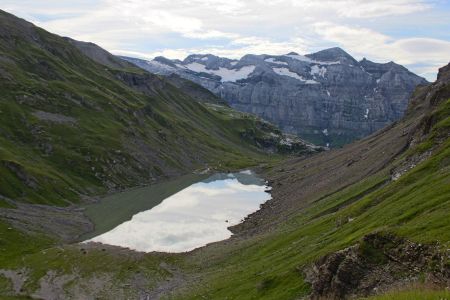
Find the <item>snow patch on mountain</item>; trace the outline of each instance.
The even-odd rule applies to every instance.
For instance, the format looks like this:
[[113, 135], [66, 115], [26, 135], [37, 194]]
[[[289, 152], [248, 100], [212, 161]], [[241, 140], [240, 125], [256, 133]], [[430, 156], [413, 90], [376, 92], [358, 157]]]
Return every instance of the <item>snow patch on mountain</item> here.
[[221, 67], [216, 70], [212, 69], [208, 69], [202, 64], [195, 62], [183, 66], [192, 71], [199, 73], [206, 73], [214, 75], [221, 77], [221, 82], [235, 82], [239, 80], [248, 78], [249, 75], [254, 71], [255, 67], [254, 65], [245, 66], [239, 69], [229, 69]]
[[314, 60], [308, 57], [302, 55], [296, 54], [289, 54], [284, 56], [287, 57], [312, 64], [329, 65], [340, 64], [340, 61], [331, 61], [333, 62], [325, 61], [320, 61]]
[[174, 68], [170, 66], [159, 62], [154, 60], [150, 61], [146, 61], [147, 64], [151, 66], [156, 74], [163, 74], [167, 72], [172, 72], [175, 70]]
[[326, 67], [322, 66], [319, 67], [318, 65], [314, 65], [311, 67], [311, 71], [310, 74], [314, 76], [319, 76], [323, 78], [325, 77], [325, 74], [327, 70]]
[[215, 74], [212, 72], [210, 72], [214, 70], [207, 70], [205, 66], [206, 65], [201, 64], [197, 62], [192, 62], [194, 63], [191, 63], [183, 66], [186, 68], [192, 71], [200, 73], [202, 72], [205, 73]]
[[293, 78], [301, 81], [307, 84], [318, 84], [318, 82], [314, 80], [312, 80], [306, 79], [294, 72], [292, 72], [287, 68], [282, 67], [280, 68], [272, 68], [273, 71], [279, 75], [292, 77]]
[[275, 64], [288, 65], [288, 63], [281, 61], [279, 61], [274, 58], [269, 58], [265, 59], [265, 62], [273, 63]]
[[311, 63], [313, 62], [313, 60], [305, 56], [297, 54], [289, 54], [284, 56], [301, 61]]

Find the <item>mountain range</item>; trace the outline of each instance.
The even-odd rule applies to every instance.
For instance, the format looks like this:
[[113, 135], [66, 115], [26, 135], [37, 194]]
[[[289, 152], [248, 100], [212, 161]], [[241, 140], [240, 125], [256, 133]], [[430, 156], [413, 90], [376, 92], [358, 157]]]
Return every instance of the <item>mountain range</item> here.
[[[417, 86], [395, 122], [340, 149], [327, 149], [309, 144], [294, 136], [283, 133], [274, 125], [251, 114], [237, 111], [207, 89], [176, 74], [155, 75], [120, 59], [94, 44], [61, 37], [0, 10], [0, 299], [266, 299], [270, 300], [287, 299], [448, 299], [450, 278], [450, 64], [440, 68], [436, 82]], [[141, 252], [109, 245], [83, 242], [82, 237], [95, 229], [86, 212], [86, 206], [129, 189], [164, 183], [169, 195], [170, 185], [182, 175], [195, 176], [218, 172], [236, 171], [250, 168], [266, 180], [272, 197], [240, 223], [229, 228], [233, 237], [185, 253]], [[333, 75], [341, 90], [346, 90], [342, 77], [348, 73], [382, 83], [403, 96], [404, 76], [414, 76], [394, 63], [382, 67], [363, 61], [358, 63], [336, 49], [343, 56], [334, 62], [321, 52], [304, 58], [292, 53], [276, 59], [294, 59], [309, 70], [299, 79], [281, 67], [272, 88], [282, 79], [306, 89]], [[238, 86], [252, 79], [259, 66], [242, 65], [204, 69], [208, 82], [221, 82], [225, 86]], [[108, 222], [119, 208], [99, 213]], [[126, 207], [133, 208], [136, 200], [135, 196], [126, 199]], [[355, 107], [355, 118], [361, 118], [359, 110]], [[342, 75], [333, 70], [334, 66], [342, 69]], [[261, 77], [276, 76], [267, 71]], [[220, 70], [219, 74], [210, 74], [211, 70]], [[258, 55], [255, 60], [268, 59]]]
[[287, 137], [271, 124], [247, 114], [239, 113], [226, 106], [220, 105], [221, 100], [197, 84], [178, 78], [167, 79], [147, 72], [115, 57], [94, 44], [79, 42], [51, 34], [29, 23], [2, 12], [0, 16], [0, 88], [1, 92], [0, 113], [0, 196], [37, 203], [71, 203], [79, 201], [82, 197], [99, 191], [116, 190], [189, 172], [194, 168], [218, 167], [227, 165], [225, 157], [239, 157], [242, 162], [248, 162], [268, 153], [308, 151], [314, 147], [293, 136]]
[[426, 80], [412, 73], [402, 66], [392, 62], [381, 64], [364, 59], [359, 62], [340, 48], [331, 48], [303, 56], [293, 52], [285, 55], [245, 55], [239, 61], [207, 54], [203, 55], [191, 55], [183, 60], [172, 60], [162, 57], [157, 57], [150, 61], [127, 57], [122, 58], [152, 73], [164, 75], [176, 74], [199, 84], [211, 91], [237, 110], [254, 114], [279, 126], [282, 131], [295, 134], [311, 142], [332, 147], [340, 146], [368, 135], [402, 117], [408, 105], [408, 100], [417, 85], [428, 84]]

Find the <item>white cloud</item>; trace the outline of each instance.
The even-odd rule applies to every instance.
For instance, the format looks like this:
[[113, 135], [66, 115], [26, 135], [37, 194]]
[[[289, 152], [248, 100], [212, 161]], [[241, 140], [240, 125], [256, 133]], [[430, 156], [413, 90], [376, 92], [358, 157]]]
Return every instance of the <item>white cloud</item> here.
[[247, 54], [269, 54], [278, 55], [285, 54], [292, 51], [303, 53], [307, 51], [308, 42], [300, 38], [294, 38], [284, 42], [274, 42], [268, 39], [252, 37], [234, 39], [229, 43], [230, 47], [218, 46], [210, 46], [186, 48], [164, 49], [156, 51], [143, 52], [135, 51], [131, 51], [123, 49], [110, 49], [111, 52], [118, 55], [126, 55], [149, 59], [153, 58], [157, 56], [162, 56], [173, 59], [182, 59], [191, 54], [211, 54], [225, 57], [238, 59]]
[[409, 14], [431, 8], [431, 5], [424, 1], [416, 0], [335, 0], [331, 1], [323, 0], [292, 0], [293, 6], [302, 7], [311, 10], [334, 10], [340, 17], [361, 18], [372, 18], [388, 16]]
[[[39, 25], [58, 34], [96, 43], [116, 53], [135, 52], [144, 52], [145, 57], [152, 55], [161, 55], [180, 58], [186, 54], [198, 52], [209, 53], [236, 58], [249, 53], [283, 54], [292, 51], [306, 53], [338, 44], [353, 54], [379, 60], [392, 60], [411, 65], [424, 64], [428, 58], [430, 63], [420, 68], [433, 67], [446, 59], [448, 51], [448, 41], [442, 40], [442, 36], [434, 36], [432, 30], [424, 36], [417, 36], [407, 31], [411, 16], [417, 18], [416, 24], [420, 24], [421, 20], [430, 20], [435, 12], [435, 0], [271, 0], [179, 0], [175, 1], [161, 0], [126, 0], [67, 1], [45, 0], [41, 1], [21, 0], [2, 0], [2, 8], [34, 21], [39, 21]], [[436, 31], [445, 31], [442, 25], [435, 25]], [[393, 36], [391, 32], [398, 32], [398, 37]], [[431, 26], [428, 21], [424, 26]]]
[[[442, 40], [430, 38], [421, 38], [419, 37], [395, 39], [391, 37], [366, 28], [351, 27], [329, 23], [319, 23], [314, 26], [317, 33], [327, 40], [337, 44], [350, 51], [351, 54], [358, 58], [367, 57], [377, 60], [384, 61], [394, 61], [409, 67], [420, 74], [429, 78], [433, 79], [430, 75], [430, 71], [434, 69], [434, 74], [438, 67], [448, 63], [450, 50], [450, 42]], [[416, 69], [414, 65], [426, 65], [426, 67], [420, 67]]]
[[160, 55], [154, 55], [154, 53], [150, 54], [148, 53], [144, 53], [136, 51], [123, 50], [117, 49], [111, 49], [110, 52], [116, 55], [125, 56], [135, 57], [138, 58], [150, 60]]

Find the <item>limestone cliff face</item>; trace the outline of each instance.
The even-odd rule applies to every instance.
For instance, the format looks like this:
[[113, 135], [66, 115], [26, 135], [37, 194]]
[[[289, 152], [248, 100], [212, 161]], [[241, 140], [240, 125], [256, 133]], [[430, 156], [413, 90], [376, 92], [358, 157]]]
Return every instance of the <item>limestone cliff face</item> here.
[[363, 137], [399, 119], [404, 113], [407, 107], [409, 98], [415, 87], [420, 84], [427, 84], [426, 80], [410, 72], [406, 68], [392, 62], [381, 64], [364, 59], [358, 62], [341, 48], [331, 48], [316, 53], [303, 56], [296, 53], [278, 56], [268, 55], [247, 55], [239, 60], [233, 60], [210, 55], [190, 55], [184, 60], [171, 60], [161, 57], [156, 58], [152, 61], [146, 61], [130, 58], [125, 59], [154, 73], [167, 75], [175, 73], [201, 85], [227, 101], [233, 107], [241, 111], [253, 113], [279, 126], [283, 131], [298, 135], [317, 144], [338, 146]]

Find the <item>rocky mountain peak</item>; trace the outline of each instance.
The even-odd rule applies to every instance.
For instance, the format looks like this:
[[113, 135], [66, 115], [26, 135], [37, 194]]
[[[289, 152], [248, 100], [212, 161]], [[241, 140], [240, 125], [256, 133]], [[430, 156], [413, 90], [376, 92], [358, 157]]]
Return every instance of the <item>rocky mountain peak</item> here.
[[133, 65], [116, 57], [105, 50], [99, 46], [91, 42], [87, 42], [79, 41], [72, 39], [68, 37], [64, 37], [63, 39], [70, 43], [80, 50], [84, 54], [93, 60], [108, 67], [113, 68], [121, 68], [132, 67]]
[[175, 63], [178, 61], [174, 61], [166, 58], [162, 56], [159, 56], [153, 59], [155, 60], [152, 60], [169, 66], [176, 68], [174, 67], [176, 67]]
[[439, 80], [450, 80], [450, 63], [445, 66], [440, 68], [438, 73], [437, 78]]
[[190, 54], [192, 55], [188, 55], [183, 61], [183, 63], [188, 63], [198, 61], [204, 61], [208, 60], [208, 56], [213, 57], [214, 57], [213, 55], [195, 54]]
[[338, 61], [341, 63], [353, 64], [357, 64], [357, 62], [352, 56], [342, 49], [338, 47], [332, 47], [334, 48], [325, 49], [318, 52], [306, 55], [308, 57], [318, 61], [328, 61], [326, 62]]
[[204, 65], [209, 69], [217, 69], [226, 65], [230, 63], [233, 60], [226, 58], [220, 57], [210, 54], [192, 54], [185, 58], [182, 62], [183, 65], [192, 64], [192, 63], [196, 63]]
[[137, 62], [137, 64], [151, 72], [166, 75], [174, 72], [184, 78], [198, 83], [226, 101], [233, 107], [239, 110], [256, 114], [267, 120], [276, 124], [286, 132], [296, 134], [317, 144], [332, 146], [342, 145], [357, 138], [361, 138], [402, 117], [407, 108], [409, 97], [417, 85], [427, 83], [424, 79], [410, 72], [404, 67], [394, 63], [376, 63], [366, 59], [359, 62], [342, 49], [335, 47], [311, 54], [301, 55], [294, 52], [284, 55], [261, 55], [247, 54], [238, 61], [205, 54], [191, 55], [183, 61], [175, 64], [157, 65], [151, 62]]

